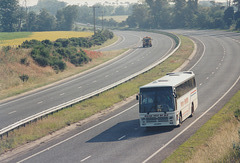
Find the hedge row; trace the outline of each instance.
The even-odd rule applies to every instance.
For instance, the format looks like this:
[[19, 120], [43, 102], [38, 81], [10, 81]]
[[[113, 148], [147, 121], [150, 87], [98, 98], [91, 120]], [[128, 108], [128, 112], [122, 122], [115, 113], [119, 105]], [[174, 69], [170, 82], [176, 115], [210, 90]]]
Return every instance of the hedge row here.
[[62, 71], [66, 69], [66, 65], [65, 61], [70, 62], [76, 66], [80, 66], [87, 63], [91, 60], [81, 48], [89, 48], [93, 46], [94, 45], [100, 45], [106, 41], [107, 40], [113, 38], [113, 33], [107, 30], [103, 30], [105, 31], [98, 31], [96, 34], [89, 38], [77, 38], [61, 39], [57, 39], [57, 40], [53, 42], [49, 40], [37, 41], [39, 40], [32, 40], [23, 42], [19, 48], [32, 48], [31, 55], [31, 56], [37, 64], [43, 67], [47, 66], [51, 66], [55, 70], [58, 72], [59, 70]]

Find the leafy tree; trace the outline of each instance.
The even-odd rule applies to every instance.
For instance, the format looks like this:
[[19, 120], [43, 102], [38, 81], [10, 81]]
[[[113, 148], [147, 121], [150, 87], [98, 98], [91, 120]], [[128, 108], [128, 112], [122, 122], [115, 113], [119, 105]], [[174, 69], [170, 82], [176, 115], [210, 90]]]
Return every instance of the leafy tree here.
[[0, 27], [3, 32], [11, 32], [16, 31], [18, 22], [17, 16], [17, 12], [19, 7], [18, 0], [10, 0], [12, 1], [6, 0], [0, 0]]
[[73, 6], [68, 6], [58, 11], [56, 16], [57, 18], [57, 25], [59, 30], [72, 30], [75, 20], [76, 21], [78, 13], [78, 9], [76, 5], [71, 5]]
[[236, 22], [236, 27], [235, 28], [236, 30], [240, 30], [240, 17]]
[[132, 16], [128, 16], [127, 21], [126, 19], [126, 23], [130, 28], [134, 28], [137, 27], [137, 24], [135, 19], [134, 16], [130, 15]]
[[240, 0], [233, 0], [234, 3], [237, 7], [239, 12], [240, 10]]
[[150, 8], [145, 4], [135, 4], [133, 7], [132, 15], [128, 17], [126, 23], [127, 23], [129, 27], [136, 27], [145, 28], [149, 27], [151, 23], [150, 22], [152, 18], [149, 17], [150, 13]]
[[32, 11], [28, 13], [26, 23], [26, 30], [29, 31], [36, 31], [38, 29], [37, 24], [37, 20], [38, 22], [37, 18], [37, 14], [34, 12]]
[[22, 29], [23, 22], [26, 20], [27, 14], [25, 8], [21, 7], [18, 7], [18, 9], [16, 13], [16, 17], [18, 21], [17, 27], [17, 31], [21, 31]]
[[146, 0], [146, 2], [149, 6], [151, 11], [151, 15], [153, 16], [153, 20], [154, 28], [166, 28], [170, 26], [170, 13], [168, 0]]
[[57, 0], [38, 0], [37, 6], [36, 7], [41, 11], [43, 9], [44, 9], [52, 15], [56, 15], [57, 11], [67, 6], [67, 3], [65, 2], [61, 2]]
[[240, 17], [240, 11], [236, 11], [238, 12], [235, 12], [234, 16], [234, 20], [237, 21]]
[[186, 16], [185, 9], [186, 11], [186, 7], [187, 5], [186, 0], [174, 0], [175, 4], [174, 6], [173, 19], [173, 27], [177, 28], [181, 28], [185, 27]]
[[55, 30], [56, 26], [56, 22], [55, 17], [51, 15], [44, 9], [42, 10], [41, 11], [37, 17], [37, 21], [38, 31], [50, 31]]
[[232, 7], [228, 7], [224, 12], [224, 21], [226, 24], [228, 28], [232, 25], [234, 17], [234, 8]]
[[125, 15], [125, 8], [122, 6], [118, 6], [120, 7], [116, 7], [114, 15]]

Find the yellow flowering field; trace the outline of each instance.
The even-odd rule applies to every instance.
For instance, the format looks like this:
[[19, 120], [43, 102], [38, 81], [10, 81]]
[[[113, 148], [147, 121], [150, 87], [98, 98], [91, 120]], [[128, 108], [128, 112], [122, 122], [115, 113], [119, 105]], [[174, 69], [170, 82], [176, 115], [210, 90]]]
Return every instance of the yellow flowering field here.
[[28, 36], [30, 37], [14, 39], [8, 40], [4, 40], [0, 41], [0, 46], [17, 46], [21, 44], [25, 41], [27, 40], [31, 40], [33, 39], [41, 41], [47, 39], [51, 41], [54, 41], [58, 39], [59, 38], [63, 38], [80, 37], [88, 37], [93, 35], [93, 33], [91, 32], [87, 32], [69, 31], [52, 31], [48, 32], [32, 32], [32, 35]]

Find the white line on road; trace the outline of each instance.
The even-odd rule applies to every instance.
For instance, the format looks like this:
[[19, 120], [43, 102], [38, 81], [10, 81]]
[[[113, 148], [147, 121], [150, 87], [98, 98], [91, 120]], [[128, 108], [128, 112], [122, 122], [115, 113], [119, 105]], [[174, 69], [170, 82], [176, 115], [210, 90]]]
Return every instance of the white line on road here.
[[65, 94], [66, 93], [62, 93], [62, 94], [59, 95], [61, 96]]
[[40, 104], [44, 102], [43, 101], [40, 101], [36, 104]]
[[8, 113], [9, 115], [17, 112], [15, 111], [10, 112]]
[[123, 136], [118, 139], [119, 141], [126, 137], [126, 135]]
[[91, 155], [81, 160], [80, 162], [83, 162], [92, 157], [91, 156]]
[[137, 103], [133, 105], [127, 109], [107, 119], [95, 125], [80, 132], [62, 141], [58, 142], [58, 143], [51, 146], [47, 148], [42, 150], [43, 151], [39, 151], [39, 152], [32, 155], [22, 160], [21, 160], [18, 162], [16, 163], [21, 163], [34, 157], [53, 148], [64, 143], [65, 142], [66, 142], [84, 133], [98, 126], [99, 126], [104, 123], [124, 113], [130, 110], [139, 104]]

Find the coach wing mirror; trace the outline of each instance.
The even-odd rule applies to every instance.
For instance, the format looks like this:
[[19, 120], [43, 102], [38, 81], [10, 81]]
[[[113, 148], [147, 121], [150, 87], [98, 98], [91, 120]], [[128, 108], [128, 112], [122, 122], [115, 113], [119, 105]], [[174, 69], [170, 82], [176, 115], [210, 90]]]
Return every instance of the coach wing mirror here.
[[139, 94], [136, 95], [136, 100], [139, 100]]
[[174, 98], [178, 98], [177, 97], [176, 91], [175, 88], [173, 94]]

